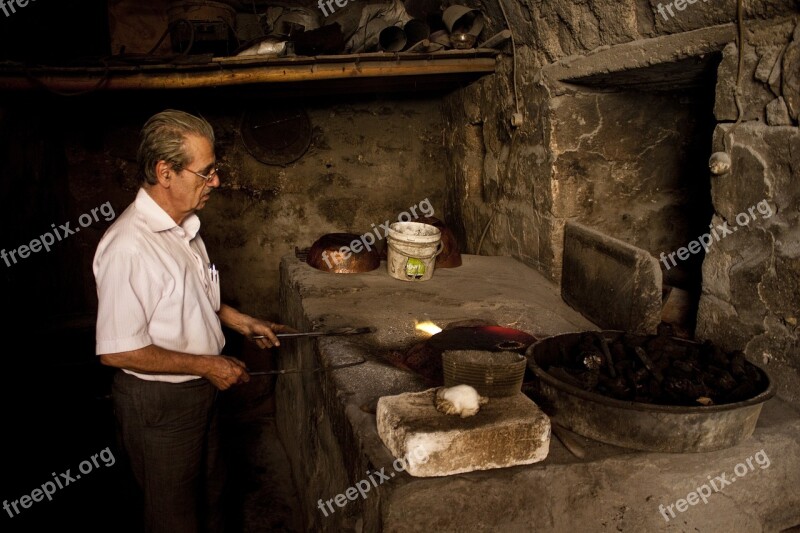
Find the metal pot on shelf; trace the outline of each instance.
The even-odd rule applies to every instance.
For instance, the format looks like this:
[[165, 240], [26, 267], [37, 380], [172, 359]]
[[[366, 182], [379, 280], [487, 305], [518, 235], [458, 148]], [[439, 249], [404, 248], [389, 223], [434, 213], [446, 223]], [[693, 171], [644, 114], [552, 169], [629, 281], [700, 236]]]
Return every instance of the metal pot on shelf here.
[[[380, 265], [380, 254], [375, 248], [368, 250], [362, 247], [359, 252], [355, 252], [350, 248], [351, 242], [360, 240], [360, 235], [349, 233], [328, 233], [316, 240], [306, 254], [306, 263], [313, 267], [323, 271], [342, 274], [347, 274], [367, 272], [377, 269]], [[342, 248], [347, 248], [347, 253], [341, 252]]]

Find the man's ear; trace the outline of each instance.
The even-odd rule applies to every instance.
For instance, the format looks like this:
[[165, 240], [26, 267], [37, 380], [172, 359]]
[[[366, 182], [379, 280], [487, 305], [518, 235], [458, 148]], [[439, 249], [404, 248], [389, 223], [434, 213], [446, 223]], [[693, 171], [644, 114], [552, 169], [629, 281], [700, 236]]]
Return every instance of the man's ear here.
[[171, 183], [172, 170], [172, 166], [164, 160], [159, 160], [155, 167], [155, 172], [158, 182], [162, 187], [169, 188]]

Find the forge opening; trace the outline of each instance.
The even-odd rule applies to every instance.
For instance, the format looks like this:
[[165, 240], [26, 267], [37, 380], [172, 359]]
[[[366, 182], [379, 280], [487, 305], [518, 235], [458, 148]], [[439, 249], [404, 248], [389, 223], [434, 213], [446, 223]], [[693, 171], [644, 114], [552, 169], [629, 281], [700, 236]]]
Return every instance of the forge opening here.
[[571, 93], [556, 99], [557, 131], [567, 149], [562, 151], [556, 164], [556, 179], [566, 183], [564, 194], [575, 193], [573, 210], [580, 222], [646, 251], [659, 260], [663, 281], [663, 321], [672, 324], [679, 334], [693, 336], [702, 285], [702, 266], [706, 251], [677, 252], [708, 231], [713, 211], [708, 161], [716, 121], [714, 115], [716, 73], [722, 55], [717, 53], [648, 67], [566, 80]]

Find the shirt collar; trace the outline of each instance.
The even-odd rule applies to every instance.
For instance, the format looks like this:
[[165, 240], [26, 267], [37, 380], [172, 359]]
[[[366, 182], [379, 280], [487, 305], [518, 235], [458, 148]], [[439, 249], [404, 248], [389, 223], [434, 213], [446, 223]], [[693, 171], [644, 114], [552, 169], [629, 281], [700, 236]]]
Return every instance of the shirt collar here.
[[188, 215], [179, 227], [175, 222], [166, 212], [147, 192], [144, 188], [140, 188], [135, 199], [135, 204], [137, 211], [141, 213], [149, 229], [155, 233], [180, 227], [186, 234], [190, 240], [196, 236], [200, 228], [200, 220], [195, 213]]

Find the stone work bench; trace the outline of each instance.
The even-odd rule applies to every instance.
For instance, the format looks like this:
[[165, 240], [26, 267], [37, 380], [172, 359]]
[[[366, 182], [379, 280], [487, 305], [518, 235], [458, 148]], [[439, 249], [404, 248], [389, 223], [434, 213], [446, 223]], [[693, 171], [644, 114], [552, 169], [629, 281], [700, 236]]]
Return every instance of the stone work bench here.
[[[557, 287], [530, 268], [511, 258], [464, 255], [461, 268], [437, 269], [432, 280], [418, 283], [402, 282], [389, 277], [384, 266], [369, 273], [345, 275], [319, 272], [292, 256], [281, 259], [281, 320], [301, 330], [373, 325], [375, 333], [361, 336], [285, 339], [278, 351], [280, 368], [306, 370], [279, 376], [276, 388], [277, 423], [301, 500], [307, 531], [537, 531], [724, 531], [728, 532], [779, 531], [800, 524], [800, 415], [777, 397], [764, 406], [755, 435], [731, 449], [701, 454], [661, 454], [622, 449], [577, 437], [587, 450], [585, 459], [577, 459], [553, 436], [548, 457], [534, 464], [429, 478], [411, 477], [378, 438], [375, 411], [379, 397], [429, 389], [420, 377], [394, 367], [386, 357], [394, 351], [403, 352], [427, 337], [415, 330], [415, 321], [431, 320], [441, 326], [465, 319], [485, 319], [541, 337], [598, 328], [562, 302]], [[753, 470], [694, 506], [681, 501], [700, 486], [724, 474], [730, 479], [737, 465], [750, 459]], [[760, 463], [751, 459], [762, 450]]]

